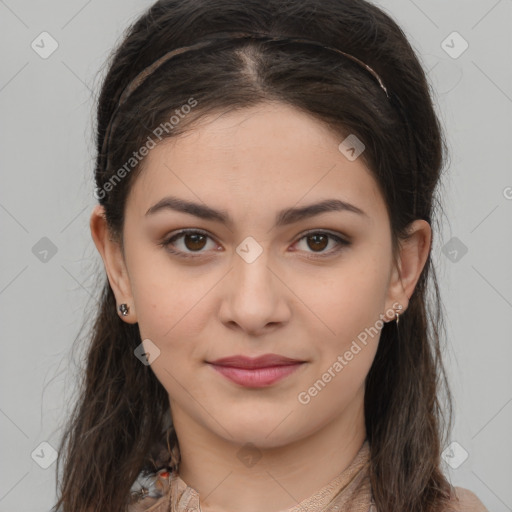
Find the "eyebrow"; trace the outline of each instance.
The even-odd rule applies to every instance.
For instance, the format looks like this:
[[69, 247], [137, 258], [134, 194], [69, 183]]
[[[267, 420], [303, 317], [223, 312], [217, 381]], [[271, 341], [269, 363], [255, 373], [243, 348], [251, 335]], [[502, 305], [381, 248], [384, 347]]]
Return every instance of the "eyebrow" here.
[[[347, 202], [337, 199], [327, 199], [320, 202], [301, 207], [295, 207], [283, 209], [276, 215], [275, 222], [275, 227], [280, 227], [298, 222], [304, 219], [327, 212], [336, 212], [345, 211], [354, 213], [369, 218], [368, 214], [356, 206]], [[188, 201], [172, 196], [168, 196], [163, 198], [147, 210], [145, 216], [152, 215], [160, 211], [167, 210], [172, 210], [192, 215], [205, 220], [216, 221], [229, 226], [233, 226], [233, 221], [226, 210], [217, 210], [205, 205]]]

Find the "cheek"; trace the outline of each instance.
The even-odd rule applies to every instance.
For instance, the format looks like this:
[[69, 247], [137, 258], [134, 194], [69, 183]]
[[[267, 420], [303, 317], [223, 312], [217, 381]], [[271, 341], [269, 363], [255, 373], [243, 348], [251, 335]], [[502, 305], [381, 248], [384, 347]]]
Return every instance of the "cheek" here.
[[[341, 413], [345, 413], [349, 416], [357, 417], [360, 408], [364, 398], [364, 384], [374, 358], [374, 352], [372, 347], [363, 350], [358, 354], [353, 356], [351, 361], [344, 360], [341, 353], [339, 361], [336, 356], [326, 365], [322, 365], [320, 371], [301, 388], [295, 398], [303, 417], [308, 418], [308, 424], [313, 417], [324, 424], [338, 417]], [[315, 429], [314, 424], [309, 427]]]
[[387, 290], [387, 277], [384, 266], [379, 266], [370, 258], [359, 257], [353, 264], [340, 265], [339, 272], [331, 272], [329, 280], [320, 280], [316, 286], [311, 282], [309, 289], [316, 291], [308, 296], [308, 305], [318, 318], [312, 317], [308, 323], [309, 339], [317, 341], [310, 347], [317, 362], [306, 385], [306, 399], [311, 398], [317, 393], [319, 398], [310, 400], [313, 407], [328, 403], [341, 405], [349, 402], [362, 386], [374, 360], [384, 323], [381, 317], [384, 313]]
[[310, 408], [309, 412], [312, 416], [325, 414], [325, 407], [331, 407], [331, 414], [334, 416], [354, 402], [356, 395], [364, 389], [364, 382], [374, 360], [380, 338], [381, 330], [384, 324], [380, 317], [383, 307], [386, 288], [386, 280], [374, 267], [355, 272], [350, 272], [345, 275], [341, 272], [338, 278], [331, 280], [328, 286], [317, 288], [312, 309], [319, 312], [325, 334], [319, 337], [319, 322], [315, 318], [310, 324], [309, 339], [318, 341], [312, 347], [316, 362], [298, 397], [298, 402]]
[[[160, 274], [155, 277], [153, 269], [143, 276], [148, 280], [142, 279], [137, 286], [136, 299], [137, 317], [141, 339], [150, 339], [158, 348], [160, 356], [151, 363], [152, 370], [170, 395], [183, 401], [190, 398], [189, 392], [199, 398], [205, 391], [195, 377], [195, 373], [204, 357], [204, 333], [207, 328], [207, 324], [213, 313], [206, 295], [211, 286], [192, 285], [190, 278], [181, 281], [178, 274], [165, 278]], [[184, 391], [183, 384], [188, 391]]]
[[176, 273], [166, 278], [160, 274], [156, 276], [146, 275], [146, 280], [138, 284], [134, 293], [134, 298], [139, 326], [142, 335], [158, 339], [160, 344], [166, 347], [178, 343], [184, 344], [188, 339], [188, 345], [193, 344], [193, 340], [203, 331], [212, 313], [207, 297], [212, 285], [202, 280], [192, 280], [189, 275], [186, 280]]
[[371, 258], [354, 258], [353, 264], [346, 262], [335, 269], [329, 269], [325, 277], [302, 278], [305, 302], [311, 311], [322, 321], [323, 327], [322, 331], [333, 340], [348, 340], [357, 335], [366, 328], [372, 327], [384, 312], [388, 286], [388, 277], [385, 266], [376, 264]]
[[129, 269], [131, 289], [136, 310], [141, 336], [158, 339], [165, 344], [167, 338], [175, 338], [180, 333], [186, 332], [188, 337], [194, 337], [195, 333], [200, 331], [207, 315], [204, 309], [207, 303], [205, 299], [209, 291], [215, 283], [215, 277], [211, 273], [196, 267], [183, 268], [171, 259], [164, 249], [159, 247], [153, 247], [148, 243], [133, 239], [126, 244], [127, 264]]

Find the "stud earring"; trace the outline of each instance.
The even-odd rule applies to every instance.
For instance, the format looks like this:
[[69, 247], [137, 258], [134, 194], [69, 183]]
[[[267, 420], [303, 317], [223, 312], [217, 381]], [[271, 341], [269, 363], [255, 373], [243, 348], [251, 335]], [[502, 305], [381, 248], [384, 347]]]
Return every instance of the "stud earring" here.
[[129, 312], [129, 308], [127, 304], [124, 303], [120, 305], [119, 308], [118, 308], [122, 315], [123, 316], [127, 316]]

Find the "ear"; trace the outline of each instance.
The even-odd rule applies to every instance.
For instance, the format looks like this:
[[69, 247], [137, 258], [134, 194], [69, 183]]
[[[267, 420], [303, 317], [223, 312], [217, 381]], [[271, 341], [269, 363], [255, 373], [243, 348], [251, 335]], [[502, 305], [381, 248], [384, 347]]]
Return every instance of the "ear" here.
[[122, 316], [118, 309], [116, 310], [122, 319], [128, 323], [137, 323], [135, 307], [129, 278], [120, 244], [119, 242], [112, 239], [106, 220], [104, 208], [100, 205], [96, 205], [92, 213], [90, 220], [90, 224], [91, 234], [96, 247], [102, 258], [110, 285], [116, 298], [117, 308], [124, 303], [128, 305], [129, 311], [127, 316]]
[[431, 248], [432, 233], [430, 224], [426, 220], [418, 219], [411, 223], [408, 227], [409, 237], [405, 240], [400, 241], [400, 248], [398, 256], [398, 266], [394, 264], [388, 290], [388, 295], [386, 304], [387, 310], [396, 310], [398, 305], [402, 305], [401, 314], [407, 309], [409, 301], [426, 262]]

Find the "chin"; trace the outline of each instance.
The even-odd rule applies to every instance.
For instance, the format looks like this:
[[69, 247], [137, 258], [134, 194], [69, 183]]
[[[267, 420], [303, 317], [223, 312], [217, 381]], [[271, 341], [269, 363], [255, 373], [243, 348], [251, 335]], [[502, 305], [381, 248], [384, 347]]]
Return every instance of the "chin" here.
[[290, 429], [290, 424], [282, 420], [287, 416], [260, 418], [259, 419], [251, 418], [246, 421], [232, 421], [226, 423], [229, 434], [224, 431], [218, 431], [219, 435], [225, 438], [228, 442], [240, 445], [242, 448], [247, 445], [253, 445], [261, 449], [270, 449], [282, 447], [306, 436], [306, 432], [302, 437], [301, 433], [296, 431], [297, 423], [293, 422], [294, 431]]

